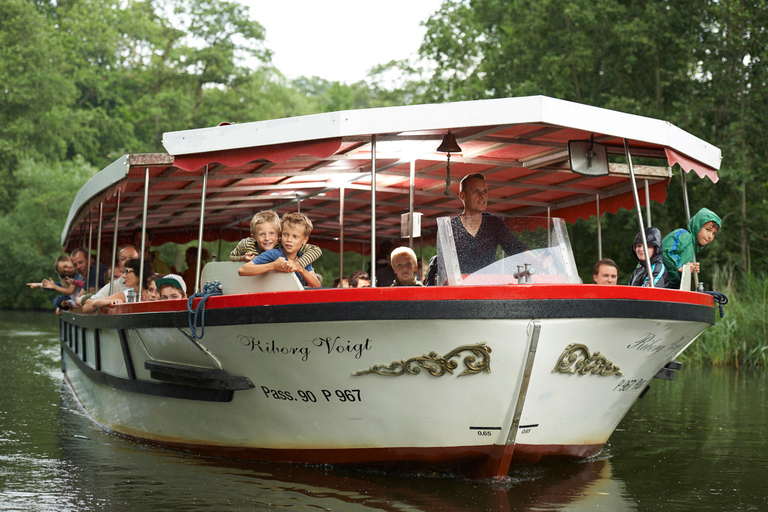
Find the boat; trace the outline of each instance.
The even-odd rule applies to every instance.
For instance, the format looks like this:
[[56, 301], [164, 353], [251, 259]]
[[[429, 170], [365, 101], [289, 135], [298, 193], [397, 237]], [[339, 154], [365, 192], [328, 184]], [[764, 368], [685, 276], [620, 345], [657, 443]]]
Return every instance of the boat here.
[[[667, 122], [541, 96], [346, 111], [164, 133], [165, 154], [127, 154], [94, 176], [76, 195], [62, 234], [63, 248], [125, 245], [135, 229], [152, 231], [154, 243], [204, 241], [234, 242], [248, 235], [248, 221], [257, 210], [302, 211], [315, 223], [309, 241], [328, 251], [356, 250], [370, 256], [384, 239], [415, 247], [438, 244], [442, 286], [390, 287], [303, 290], [293, 273], [238, 277], [239, 262], [199, 263], [194, 299], [123, 303], [94, 316], [65, 311], [61, 317], [61, 351], [65, 380], [93, 421], [116, 434], [201, 454], [289, 463], [377, 465], [442, 470], [469, 477], [504, 477], [512, 463], [597, 455], [652, 378], [675, 371], [670, 363], [716, 321], [713, 296], [693, 291], [584, 284], [579, 278], [566, 224], [623, 208], [636, 210], [642, 228], [641, 208], [665, 200], [673, 164], [716, 182], [721, 150]], [[448, 223], [461, 211], [457, 181], [471, 172], [485, 175], [489, 190], [488, 211], [501, 217], [528, 249], [470, 275], [461, 275]]]

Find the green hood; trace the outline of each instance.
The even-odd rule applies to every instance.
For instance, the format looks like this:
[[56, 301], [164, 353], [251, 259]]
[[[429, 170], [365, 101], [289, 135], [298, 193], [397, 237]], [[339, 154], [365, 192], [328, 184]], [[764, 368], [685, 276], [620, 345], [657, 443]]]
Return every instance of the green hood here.
[[688, 226], [688, 230], [696, 241], [698, 233], [707, 222], [712, 221], [717, 224], [719, 229], [722, 229], [722, 222], [719, 216], [715, 213], [707, 208], [702, 208], [692, 217]]

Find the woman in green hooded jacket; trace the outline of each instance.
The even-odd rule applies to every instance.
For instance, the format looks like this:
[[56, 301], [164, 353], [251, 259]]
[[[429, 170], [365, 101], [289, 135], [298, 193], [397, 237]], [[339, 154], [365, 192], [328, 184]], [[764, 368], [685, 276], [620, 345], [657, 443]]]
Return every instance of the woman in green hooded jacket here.
[[682, 269], [684, 265], [688, 264], [693, 272], [700, 272], [699, 262], [694, 263], [695, 254], [702, 248], [713, 241], [722, 224], [720, 217], [712, 211], [706, 208], [702, 208], [692, 217], [687, 229], [679, 228], [664, 237], [662, 242], [663, 252], [663, 262], [668, 271], [669, 287], [678, 289], [680, 285]]

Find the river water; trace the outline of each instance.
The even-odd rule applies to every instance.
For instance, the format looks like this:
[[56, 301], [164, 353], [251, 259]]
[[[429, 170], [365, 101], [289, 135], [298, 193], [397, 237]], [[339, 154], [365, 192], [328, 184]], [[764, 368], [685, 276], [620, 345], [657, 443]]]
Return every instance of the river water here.
[[554, 462], [513, 468], [505, 481], [473, 481], [442, 475], [315, 466], [282, 465], [204, 457], [159, 448], [106, 433], [92, 423], [64, 384], [60, 369], [57, 319], [51, 314], [19, 314], [3, 312], [0, 322], [0, 511], [185, 511], [189, 510], [392, 511], [761, 511], [768, 510], [768, 447], [765, 434], [768, 423], [768, 372], [684, 367], [672, 382], [655, 380], [649, 393], [632, 408], [599, 456], [585, 461]]

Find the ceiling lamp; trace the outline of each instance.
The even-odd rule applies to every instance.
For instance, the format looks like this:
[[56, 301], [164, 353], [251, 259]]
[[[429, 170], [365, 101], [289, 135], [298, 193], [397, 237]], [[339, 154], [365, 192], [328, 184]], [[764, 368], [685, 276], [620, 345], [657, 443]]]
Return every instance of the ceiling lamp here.
[[456, 140], [456, 139], [449, 129], [445, 135], [440, 145], [437, 149], [437, 152], [443, 152], [447, 153], [446, 180], [446, 187], [444, 193], [445, 196], [450, 196], [451, 192], [450, 191], [450, 153], [461, 153], [462, 151]]

